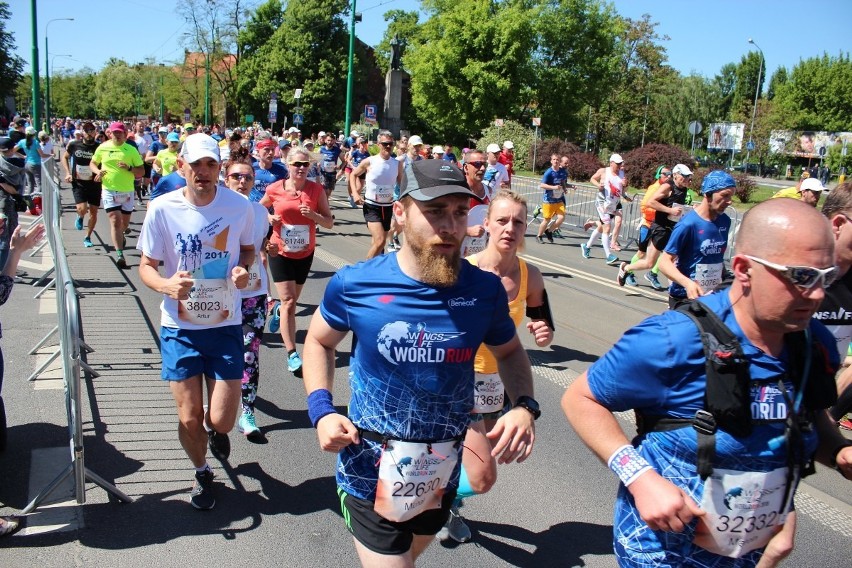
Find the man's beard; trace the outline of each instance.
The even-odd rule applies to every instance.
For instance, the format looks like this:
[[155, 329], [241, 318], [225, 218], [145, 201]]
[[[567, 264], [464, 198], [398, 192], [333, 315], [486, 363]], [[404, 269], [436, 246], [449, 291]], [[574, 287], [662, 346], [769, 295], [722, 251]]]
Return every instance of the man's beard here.
[[416, 239], [404, 234], [405, 241], [409, 244], [420, 270], [420, 280], [426, 284], [438, 287], [447, 287], [455, 285], [458, 279], [461, 266], [460, 261], [460, 246], [449, 256], [437, 253], [430, 245], [421, 245]]

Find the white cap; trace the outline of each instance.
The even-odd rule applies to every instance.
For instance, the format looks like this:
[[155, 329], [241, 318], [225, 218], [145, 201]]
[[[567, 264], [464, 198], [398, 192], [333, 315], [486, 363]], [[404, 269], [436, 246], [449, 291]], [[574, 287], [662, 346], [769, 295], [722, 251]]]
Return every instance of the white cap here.
[[692, 175], [692, 171], [686, 165], [682, 164], [677, 164], [672, 170], [673, 174], [680, 174], [683, 176], [687, 176]]
[[318, 138], [322, 138], [326, 136], [326, 132], [324, 131], [319, 131], [318, 136]]
[[423, 145], [423, 142], [421, 137], [417, 135], [412, 135], [414, 136], [409, 137], [408, 141], [409, 145], [415, 146], [418, 145]]
[[808, 190], [808, 191], [821, 192], [826, 189], [820, 181], [820, 180], [816, 178], [811, 177], [802, 181], [801, 185], [799, 190], [800, 192]]
[[609, 162], [614, 162], [620, 164], [624, 161], [621, 155], [616, 153], [615, 153], [610, 156]]
[[160, 126], [158, 129], [158, 133], [166, 133], [166, 135], [169, 131], [168, 128], [164, 126]]
[[504, 149], [514, 149], [514, 145], [512, 141], [508, 140], [506, 141], [504, 141], [503, 146]]
[[201, 133], [197, 133], [188, 136], [184, 141], [180, 152], [180, 156], [186, 163], [194, 163], [204, 158], [212, 158], [219, 162], [220, 156], [218, 143], [211, 136]]
[[300, 131], [298, 128], [294, 127], [290, 127], [288, 130], [288, 133], [300, 133]]
[[496, 154], [500, 152], [500, 147], [496, 143], [492, 143], [487, 146], [486, 150], [487, 152]]
[[440, 155], [444, 154], [444, 150], [440, 145], [433, 147], [433, 155]]
[[350, 134], [352, 137], [356, 137], [360, 136], [360, 134], [357, 130], [353, 129], [354, 130], [351, 130]]

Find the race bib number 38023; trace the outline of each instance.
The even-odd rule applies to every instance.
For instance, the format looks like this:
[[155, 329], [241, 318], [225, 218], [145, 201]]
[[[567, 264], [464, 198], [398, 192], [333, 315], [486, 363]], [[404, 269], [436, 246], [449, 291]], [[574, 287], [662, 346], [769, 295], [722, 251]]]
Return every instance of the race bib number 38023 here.
[[188, 299], [179, 301], [178, 315], [180, 320], [194, 324], [217, 324], [230, 318], [234, 315], [233, 295], [229, 279], [195, 279]]
[[395, 522], [406, 521], [425, 511], [440, 508], [443, 495], [458, 460], [458, 441], [435, 442], [430, 444], [416, 442], [388, 441], [380, 461], [378, 483], [374, 511], [386, 519]]
[[696, 528], [694, 544], [718, 555], [736, 558], [754, 550], [765, 546], [786, 518], [785, 492], [787, 481], [787, 468], [780, 468], [769, 472], [747, 472], [718, 469], [706, 480], [701, 506], [707, 512]]

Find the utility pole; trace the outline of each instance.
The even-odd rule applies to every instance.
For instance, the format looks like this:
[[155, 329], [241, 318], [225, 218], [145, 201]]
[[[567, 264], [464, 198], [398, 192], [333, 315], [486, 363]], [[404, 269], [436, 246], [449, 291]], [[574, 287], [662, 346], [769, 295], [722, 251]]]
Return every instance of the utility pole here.
[[351, 11], [349, 35], [348, 69], [347, 80], [346, 105], [344, 136], [348, 136], [350, 131], [351, 119], [351, 112], [352, 104], [354, 72], [353, 68], [354, 56], [356, 12], [356, 0], [351, 0]]
[[32, 70], [32, 112], [31, 123], [35, 129], [39, 129], [41, 121], [40, 118], [40, 101], [39, 66], [37, 31], [37, 0], [31, 0], [31, 21], [32, 43], [32, 58], [31, 62]]

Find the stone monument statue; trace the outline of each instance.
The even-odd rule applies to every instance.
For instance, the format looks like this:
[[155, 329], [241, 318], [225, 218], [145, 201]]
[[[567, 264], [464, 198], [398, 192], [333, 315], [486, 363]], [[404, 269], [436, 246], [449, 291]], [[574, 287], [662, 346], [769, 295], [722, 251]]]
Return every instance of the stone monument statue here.
[[393, 133], [395, 137], [399, 137], [400, 131], [403, 127], [401, 119], [402, 111], [402, 96], [403, 86], [408, 76], [401, 66], [401, 60], [406, 42], [396, 34], [390, 42], [392, 52], [390, 66], [386, 76], [386, 84], [384, 108], [382, 126]]

